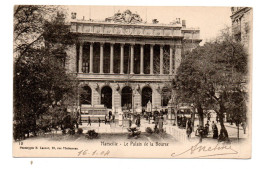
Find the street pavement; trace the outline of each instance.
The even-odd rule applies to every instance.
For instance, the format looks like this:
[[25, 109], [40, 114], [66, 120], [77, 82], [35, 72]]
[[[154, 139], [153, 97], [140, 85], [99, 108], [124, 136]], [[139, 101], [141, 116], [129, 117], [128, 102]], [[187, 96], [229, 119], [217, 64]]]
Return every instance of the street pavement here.
[[[84, 123], [78, 127], [83, 128], [84, 132], [84, 133], [89, 130], [94, 130], [99, 133], [128, 133], [127, 129], [129, 125], [128, 121], [123, 122], [123, 125], [119, 125], [119, 121], [115, 121], [115, 123], [106, 123], [108, 124], [100, 123], [91, 123], [91, 125]], [[181, 129], [177, 126], [173, 126], [173, 124], [171, 121], [167, 120], [164, 121], [164, 130], [166, 130], [166, 133], [170, 134], [178, 140], [182, 142], [189, 140], [196, 140], [200, 138], [194, 135], [197, 128], [196, 126], [200, 123], [199, 122], [196, 118], [194, 125], [195, 127], [194, 132], [192, 132], [191, 137], [190, 139], [187, 138], [186, 133], [186, 129]], [[236, 125], [234, 124], [232, 125], [228, 123], [225, 123], [226, 128], [228, 132], [229, 136], [230, 139], [233, 140], [237, 139], [237, 135], [238, 131]], [[144, 119], [141, 119], [141, 125], [139, 129], [141, 132], [145, 132], [146, 127], [151, 127], [153, 130], [154, 126], [153, 122], [151, 119], [150, 123]], [[245, 135], [243, 129], [240, 125], [239, 130], [239, 138], [242, 139], [248, 138], [248, 129], [246, 129], [246, 133]], [[212, 129], [211, 127], [212, 121], [210, 121], [209, 134], [207, 138], [208, 139], [212, 139], [213, 135]], [[220, 131], [220, 124], [215, 121], [214, 121], [217, 126], [219, 131]], [[204, 122], [205, 125], [207, 120], [207, 119], [205, 117]]]

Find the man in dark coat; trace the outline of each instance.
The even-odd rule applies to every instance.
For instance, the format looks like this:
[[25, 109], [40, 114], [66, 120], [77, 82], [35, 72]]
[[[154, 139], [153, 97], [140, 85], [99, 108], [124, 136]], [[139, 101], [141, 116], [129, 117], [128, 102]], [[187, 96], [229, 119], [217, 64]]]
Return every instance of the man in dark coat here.
[[190, 119], [188, 119], [186, 126], [187, 126], [186, 129], [186, 133], [188, 138], [190, 138], [190, 136], [192, 132], [192, 124]]
[[109, 111], [109, 121], [111, 119], [112, 113], [113, 112]]
[[213, 139], [217, 139], [218, 137], [218, 130], [217, 126], [214, 122], [213, 120], [212, 125], [213, 135]]
[[107, 122], [107, 115], [105, 115], [105, 125]]
[[100, 126], [101, 120], [98, 116], [99, 128]]
[[88, 124], [86, 124], [91, 126], [91, 120], [89, 115], [88, 118]]

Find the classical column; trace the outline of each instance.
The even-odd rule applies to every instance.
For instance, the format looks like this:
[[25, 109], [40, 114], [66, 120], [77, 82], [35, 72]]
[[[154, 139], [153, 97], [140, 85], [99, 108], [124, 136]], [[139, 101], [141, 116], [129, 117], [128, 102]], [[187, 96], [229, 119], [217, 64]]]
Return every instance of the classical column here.
[[105, 73], [103, 71], [103, 66], [104, 64], [103, 65], [104, 57], [104, 51], [103, 53], [104, 49], [103, 51], [104, 47], [104, 43], [102, 41], [100, 44], [100, 74], [101, 74]]
[[130, 55], [131, 55], [130, 62], [130, 74], [134, 74], [134, 44], [131, 44], [130, 50], [131, 48]]
[[112, 42], [110, 45], [110, 74], [113, 74], [113, 69], [114, 55], [114, 45]]
[[124, 74], [124, 44], [120, 44], [120, 74]]
[[169, 68], [169, 74], [172, 75], [173, 69], [172, 71], [173, 67], [173, 46], [170, 45], [170, 61], [169, 65], [170, 63]]
[[144, 74], [144, 45], [142, 44], [139, 46], [141, 47], [140, 54], [140, 74]]
[[79, 52], [79, 58], [78, 69], [78, 73], [82, 73], [82, 64], [83, 58], [82, 60], [83, 54], [83, 43], [80, 43]]
[[90, 65], [90, 69], [89, 73], [93, 73], [93, 42], [91, 42], [90, 45], [90, 64], [89, 67]]
[[82, 63], [83, 59], [82, 61], [83, 51], [83, 43], [80, 43], [79, 46], [79, 68], [78, 72], [81, 73], [82, 73]]
[[162, 76], [163, 72], [163, 45], [160, 45], [160, 73]]
[[155, 73], [153, 71], [153, 49], [154, 45], [152, 43], [150, 46], [150, 74], [151, 74]]
[[176, 73], [178, 68], [181, 62], [181, 45], [175, 45], [175, 56], [174, 54], [175, 58], [175, 75]]

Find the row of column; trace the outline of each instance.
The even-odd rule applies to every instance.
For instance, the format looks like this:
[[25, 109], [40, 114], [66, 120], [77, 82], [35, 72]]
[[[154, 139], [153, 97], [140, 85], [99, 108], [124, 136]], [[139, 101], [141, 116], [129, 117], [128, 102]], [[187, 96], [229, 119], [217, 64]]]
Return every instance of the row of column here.
[[[120, 43], [120, 74], [124, 74], [123, 69], [124, 71], [124, 44]], [[144, 44], [140, 44], [140, 74], [144, 74]], [[130, 52], [130, 74], [134, 74], [134, 44], [129, 44], [131, 45]], [[100, 43], [100, 74], [103, 74], [104, 56], [104, 43]], [[110, 74], [113, 74], [114, 53], [114, 43], [110, 43]], [[153, 67], [154, 67], [153, 63], [154, 55], [154, 46], [152, 43], [150, 46], [150, 74], [154, 73]], [[78, 72], [82, 74], [82, 67], [83, 47], [83, 43], [80, 43], [79, 52], [79, 63]], [[93, 73], [93, 43], [95, 42], [91, 42], [90, 45], [90, 62], [89, 73]], [[170, 61], [169, 72], [170, 76], [173, 72], [172, 70], [173, 68], [173, 50], [174, 46], [170, 45]], [[162, 76], [163, 72], [163, 64], [164, 66], [163, 59], [163, 46], [165, 45], [160, 45], [160, 73]], [[181, 58], [181, 49], [179, 46], [175, 46], [175, 56], [177, 59], [178, 62], [178, 58]], [[175, 65], [175, 71], [177, 67]]]

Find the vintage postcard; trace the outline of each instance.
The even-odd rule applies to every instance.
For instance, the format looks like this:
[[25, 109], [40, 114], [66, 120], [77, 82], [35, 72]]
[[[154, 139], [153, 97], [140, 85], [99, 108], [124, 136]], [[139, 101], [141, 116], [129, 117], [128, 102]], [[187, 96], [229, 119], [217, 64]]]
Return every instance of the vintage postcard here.
[[14, 29], [13, 50], [14, 76], [13, 99], [13, 157], [72, 157], [87, 158], [91, 157], [112, 158], [240, 158], [244, 159], [251, 158], [251, 115], [252, 47], [253, 11], [252, 7], [215, 7], [131, 6], [71, 6], [15, 5], [13, 13]]

